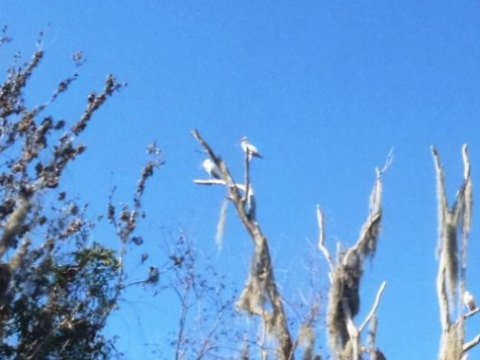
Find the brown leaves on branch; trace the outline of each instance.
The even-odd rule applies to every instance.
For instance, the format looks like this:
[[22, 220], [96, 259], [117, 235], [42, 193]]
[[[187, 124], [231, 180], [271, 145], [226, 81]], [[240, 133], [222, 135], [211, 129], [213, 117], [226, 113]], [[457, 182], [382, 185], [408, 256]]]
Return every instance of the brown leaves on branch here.
[[[22, 65], [16, 64], [9, 69], [6, 79], [0, 86], [0, 152], [2, 159], [0, 166], [0, 255], [0, 267], [0, 358], [5, 359], [82, 358], [109, 359], [115, 357], [116, 352], [112, 342], [101, 335], [107, 318], [117, 306], [125, 278], [123, 263], [126, 247], [121, 254], [91, 240], [91, 231], [96, 224], [88, 219], [87, 205], [80, 205], [63, 191], [56, 191], [61, 185], [67, 166], [86, 150], [85, 146], [76, 142], [98, 111], [114, 93], [124, 86], [112, 75], [107, 76], [103, 90], [89, 95], [85, 111], [69, 130], [65, 131], [66, 122], [43, 114], [51, 103], [57, 100], [78, 78], [77, 73], [61, 81], [48, 103], [31, 108], [26, 105], [24, 93], [29, 80], [43, 60], [44, 52], [38, 49], [29, 61]], [[159, 149], [153, 146], [150, 153], [152, 158], [142, 171], [133, 201], [133, 211], [124, 206], [117, 220], [114, 204], [109, 209], [108, 217], [117, 221], [120, 237], [124, 245], [134, 237], [138, 217], [143, 214], [141, 200], [144, 195], [147, 181], [162, 163]], [[159, 281], [159, 275], [150, 269], [147, 280], [152, 285]], [[3, 31], [0, 35], [0, 45], [7, 43], [8, 38]]]

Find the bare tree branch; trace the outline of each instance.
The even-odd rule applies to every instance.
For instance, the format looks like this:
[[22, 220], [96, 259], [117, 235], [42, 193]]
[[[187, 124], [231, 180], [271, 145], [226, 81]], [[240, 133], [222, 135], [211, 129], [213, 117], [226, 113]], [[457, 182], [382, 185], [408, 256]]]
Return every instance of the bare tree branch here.
[[386, 281], [384, 281], [380, 287], [378, 291], [373, 305], [372, 308], [362, 324], [359, 328], [359, 331], [361, 334], [368, 323], [376, 313], [380, 302], [384, 292], [386, 285]]
[[463, 315], [464, 319], [468, 319], [468, 318], [472, 317], [480, 312], [480, 308], [478, 307], [474, 309]]
[[[438, 252], [439, 266], [437, 278], [437, 290], [439, 303], [442, 332], [440, 355], [440, 360], [455, 360], [461, 358], [465, 348], [469, 344], [464, 344], [466, 327], [466, 320], [477, 312], [475, 308], [466, 314], [462, 314], [463, 305], [461, 300], [466, 292], [466, 277], [468, 242], [471, 226], [473, 200], [470, 161], [468, 155], [468, 148], [465, 144], [462, 149], [462, 156], [464, 164], [464, 181], [457, 193], [454, 205], [449, 208], [445, 188], [445, 176], [438, 151], [432, 147], [432, 152], [437, 180], [437, 195], [439, 219]], [[462, 247], [458, 243], [458, 236], [462, 236]]]
[[[364, 262], [375, 255], [379, 238], [382, 215], [382, 195], [383, 189], [382, 176], [390, 167], [393, 160], [392, 150], [390, 151], [382, 169], [376, 169], [376, 179], [370, 197], [370, 209], [369, 214], [360, 234], [359, 238], [355, 245], [345, 250], [340, 246], [337, 252], [337, 258], [334, 264], [324, 242], [322, 213], [317, 210], [317, 219], [320, 228], [319, 247], [327, 260], [331, 269], [333, 269], [327, 316], [327, 323], [330, 346], [334, 357], [340, 360], [361, 360], [361, 332], [356, 327], [353, 320], [360, 310], [360, 284], [363, 274]], [[378, 295], [378, 303], [386, 285], [382, 285]], [[361, 328], [361, 331], [368, 323], [368, 318]], [[379, 305], [374, 304], [373, 313]]]
[[199, 185], [222, 185], [222, 186], [226, 185], [226, 182], [224, 180], [216, 179], [205, 179], [207, 180], [199, 179], [194, 179], [193, 182]]
[[[256, 219], [256, 211], [255, 198], [249, 178], [249, 170], [248, 150], [247, 155], [245, 192], [248, 193], [248, 199], [244, 199], [241, 195], [239, 186], [235, 182], [226, 165], [203, 138], [198, 131], [194, 130], [192, 134], [221, 172], [229, 194], [229, 198], [236, 208], [237, 214], [253, 241], [255, 248], [251, 266], [251, 272], [244, 291], [238, 303], [240, 308], [263, 319], [265, 329], [277, 339], [278, 343], [277, 355], [279, 359], [286, 360], [293, 359], [293, 341], [290, 333], [281, 295], [278, 290], [274, 274], [268, 242]], [[264, 303], [266, 300], [271, 307], [271, 311], [267, 310]]]
[[359, 360], [359, 334], [353, 322], [353, 318], [358, 314], [360, 303], [359, 290], [360, 282], [363, 272], [363, 262], [365, 257], [365, 253], [359, 250], [358, 244], [363, 244], [358, 242], [357, 245], [349, 249], [344, 255], [340, 255], [339, 262], [335, 265], [332, 277], [332, 285], [329, 294], [329, 301], [327, 319], [331, 349], [336, 357], [341, 360]]
[[249, 212], [251, 212], [250, 195], [250, 162], [252, 158], [251, 154], [249, 149], [247, 147], [247, 151], [245, 151], [245, 161], [244, 159], [245, 165], [245, 185], [246, 189], [245, 200], [247, 203], [249, 207]]
[[437, 182], [437, 190], [439, 222], [439, 240], [437, 249], [439, 260], [439, 271], [437, 277], [437, 289], [439, 300], [442, 327], [445, 332], [450, 326], [450, 300], [455, 296], [452, 296], [457, 279], [457, 270], [456, 236], [455, 221], [449, 210], [445, 186], [445, 178], [438, 151], [432, 146], [432, 153], [434, 160]]
[[[198, 185], [204, 185], [208, 186], [213, 185], [220, 185], [224, 186], [228, 184], [223, 180], [217, 179], [194, 179], [193, 182]], [[246, 187], [244, 184], [240, 184], [236, 183], [235, 186], [235, 187], [244, 192], [246, 191]]]
[[332, 282], [332, 275], [334, 270], [334, 266], [333, 259], [328, 249], [325, 245], [325, 223], [323, 213], [320, 207], [317, 205], [316, 213], [317, 215], [317, 221], [319, 229], [319, 236], [318, 247], [324, 256], [326, 260], [330, 270], [329, 275], [330, 282]]
[[463, 345], [463, 352], [465, 353], [477, 346], [480, 342], [480, 335], [477, 335], [474, 339], [469, 342], [468, 342]]

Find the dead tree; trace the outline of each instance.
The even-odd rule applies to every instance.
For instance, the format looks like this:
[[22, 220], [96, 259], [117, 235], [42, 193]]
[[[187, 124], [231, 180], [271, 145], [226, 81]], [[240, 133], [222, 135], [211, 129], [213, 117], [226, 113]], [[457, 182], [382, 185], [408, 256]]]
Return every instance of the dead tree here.
[[460, 360], [468, 358], [468, 351], [480, 343], [480, 334], [472, 340], [465, 343], [466, 320], [479, 312], [480, 310], [476, 305], [472, 295], [468, 292], [466, 280], [468, 245], [471, 228], [473, 196], [470, 163], [467, 145], [463, 145], [462, 151], [464, 166], [464, 180], [456, 195], [455, 203], [450, 207], [447, 199], [444, 172], [438, 151], [432, 147], [432, 152], [437, 180], [437, 193], [439, 226], [438, 233], [438, 244], [437, 253], [439, 265], [437, 279], [437, 292], [439, 303], [442, 332], [439, 360]]
[[[339, 249], [335, 260], [331, 255], [325, 244], [325, 232], [324, 219], [321, 209], [317, 206], [317, 218], [320, 232], [318, 245], [330, 268], [329, 274], [331, 285], [329, 296], [327, 319], [327, 326], [331, 351], [334, 358], [340, 360], [359, 360], [364, 358], [364, 354], [369, 354], [369, 359], [381, 359], [386, 357], [376, 347], [376, 334], [377, 322], [376, 313], [386, 285], [385, 281], [381, 286], [371, 310], [362, 324], [358, 327], [353, 321], [360, 309], [360, 298], [359, 294], [360, 284], [363, 274], [364, 262], [368, 259], [372, 259], [375, 255], [379, 238], [382, 215], [382, 175], [390, 166], [392, 159], [391, 153], [383, 169], [376, 169], [376, 179], [370, 200], [370, 213], [356, 244], [345, 250]], [[370, 337], [368, 345], [362, 345], [361, 335], [370, 322]]]
[[250, 178], [250, 163], [253, 155], [249, 151], [245, 151], [245, 184], [236, 184], [225, 162], [215, 153], [207, 142], [202, 137], [196, 129], [192, 134], [221, 173], [221, 179], [195, 180], [198, 185], [220, 185], [226, 187], [229, 199], [233, 204], [244, 227], [253, 241], [254, 251], [249, 276], [242, 294], [237, 303], [237, 307], [252, 316], [257, 316], [262, 319], [265, 331], [277, 341], [276, 354], [277, 358], [283, 360], [294, 360], [294, 344], [289, 328], [281, 294], [279, 292], [275, 278], [267, 239], [261, 229], [256, 217], [256, 205], [254, 193]]

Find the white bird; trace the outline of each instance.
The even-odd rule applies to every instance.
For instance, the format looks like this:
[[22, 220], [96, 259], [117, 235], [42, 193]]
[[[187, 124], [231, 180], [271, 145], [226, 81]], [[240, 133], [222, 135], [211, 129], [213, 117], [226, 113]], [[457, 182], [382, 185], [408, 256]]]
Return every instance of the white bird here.
[[243, 137], [241, 141], [241, 146], [244, 152], [251, 156], [260, 158], [264, 158], [262, 156], [256, 147], [250, 143], [248, 141], [247, 137]]
[[463, 295], [463, 302], [470, 312], [471, 311], [475, 310], [477, 307], [475, 302], [475, 298], [473, 296], [469, 291], [465, 291]]
[[217, 166], [210, 158], [208, 158], [203, 161], [202, 166], [207, 173], [212, 177], [217, 179], [221, 179], [222, 177], [220, 169]]

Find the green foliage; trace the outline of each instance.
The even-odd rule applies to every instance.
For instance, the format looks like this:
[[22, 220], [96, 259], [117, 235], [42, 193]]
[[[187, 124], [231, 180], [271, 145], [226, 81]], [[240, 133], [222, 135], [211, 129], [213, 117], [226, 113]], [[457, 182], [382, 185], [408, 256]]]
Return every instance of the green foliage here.
[[118, 263], [115, 253], [96, 244], [94, 247], [74, 252], [72, 257], [75, 261], [68, 263], [59, 263], [60, 256], [47, 249], [42, 249], [27, 252], [23, 262], [24, 267], [15, 270], [11, 288], [1, 312], [3, 329], [4, 343], [0, 351], [2, 358], [15, 358], [19, 354], [26, 354], [33, 359], [42, 358], [89, 358], [94, 359], [109, 358], [113, 344], [98, 334], [104, 326], [107, 317], [116, 302], [116, 284], [115, 280], [118, 275]]

